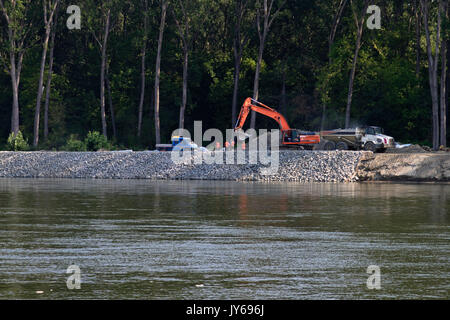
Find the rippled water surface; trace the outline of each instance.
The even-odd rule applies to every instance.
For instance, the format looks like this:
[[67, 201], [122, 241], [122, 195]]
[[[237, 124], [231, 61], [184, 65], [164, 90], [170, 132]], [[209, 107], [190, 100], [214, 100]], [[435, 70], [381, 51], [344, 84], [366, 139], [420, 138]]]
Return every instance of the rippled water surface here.
[[[450, 184], [278, 184], [184, 181], [156, 182], [141, 180], [88, 180], [0, 179], [0, 298], [89, 299], [381, 299], [450, 298]], [[381, 271], [381, 290], [369, 290], [366, 286], [368, 265], [378, 265]], [[66, 283], [69, 276], [66, 272], [69, 265], [78, 265], [81, 271], [81, 289], [68, 290]]]

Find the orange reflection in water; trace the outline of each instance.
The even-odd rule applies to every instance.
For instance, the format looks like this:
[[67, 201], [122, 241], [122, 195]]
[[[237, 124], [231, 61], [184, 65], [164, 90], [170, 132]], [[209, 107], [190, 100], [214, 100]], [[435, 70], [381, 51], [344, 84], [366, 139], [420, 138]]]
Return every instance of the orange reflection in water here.
[[239, 210], [238, 212], [240, 220], [247, 220], [248, 216], [248, 198], [247, 194], [241, 194], [239, 197], [239, 202], [238, 206]]
[[[238, 198], [238, 212], [240, 220], [248, 220], [249, 209], [253, 210], [255, 214], [261, 213], [262, 214], [269, 212], [270, 213], [279, 213], [288, 212], [288, 204], [289, 196], [286, 194], [279, 194], [274, 197], [252, 197], [252, 199], [249, 199], [248, 194], [241, 194]], [[253, 200], [253, 203], [249, 203], [249, 202]]]

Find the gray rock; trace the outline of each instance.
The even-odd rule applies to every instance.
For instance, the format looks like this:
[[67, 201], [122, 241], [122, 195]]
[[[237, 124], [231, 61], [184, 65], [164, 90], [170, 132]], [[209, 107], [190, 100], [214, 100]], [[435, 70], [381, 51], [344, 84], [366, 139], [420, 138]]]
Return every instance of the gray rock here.
[[[199, 158], [198, 154], [192, 155], [182, 164], [173, 163], [170, 152], [132, 152], [127, 150], [127, 152], [0, 152], [0, 177], [32, 177], [55, 178], [88, 178], [117, 179], [200, 180], [266, 181], [329, 182], [344, 182], [357, 181], [356, 168], [360, 159], [366, 152], [332, 151], [280, 151], [274, 154], [279, 156], [279, 166], [277, 171], [270, 175], [264, 175], [261, 170], [270, 167], [266, 164], [249, 162], [249, 153], [245, 153], [245, 164], [237, 164], [237, 158], [234, 154], [234, 164], [225, 164], [227, 154], [223, 152], [216, 153], [216, 157], [221, 157], [223, 164], [209, 164], [204, 161], [197, 165], [194, 160]], [[258, 152], [250, 155], [258, 157]]]

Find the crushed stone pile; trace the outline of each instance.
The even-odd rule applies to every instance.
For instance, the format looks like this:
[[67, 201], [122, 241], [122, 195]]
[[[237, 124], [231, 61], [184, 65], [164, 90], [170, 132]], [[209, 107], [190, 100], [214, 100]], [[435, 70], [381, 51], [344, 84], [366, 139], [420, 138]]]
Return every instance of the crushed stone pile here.
[[278, 159], [278, 163], [266, 163], [250, 161], [250, 155], [247, 151], [244, 163], [238, 164], [234, 153], [235, 161], [231, 164], [226, 164], [225, 160], [227, 156], [227, 152], [220, 152], [215, 156], [223, 158], [223, 164], [208, 163], [202, 159], [198, 160], [198, 154], [189, 156], [186, 161], [181, 163], [172, 161], [170, 152], [147, 151], [137, 152], [0, 152], [0, 177], [7, 178], [81, 178], [104, 179], [144, 179], [167, 180], [219, 180], [242, 181], [285, 181], [308, 182], [350, 182], [359, 180], [355, 171], [361, 156], [368, 152], [337, 151], [294, 151], [282, 150], [273, 155], [274, 159]]

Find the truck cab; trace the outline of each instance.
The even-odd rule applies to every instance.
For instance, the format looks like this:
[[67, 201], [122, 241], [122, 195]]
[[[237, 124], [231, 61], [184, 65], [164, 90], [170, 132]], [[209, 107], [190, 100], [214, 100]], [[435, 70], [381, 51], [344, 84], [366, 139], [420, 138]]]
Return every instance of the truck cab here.
[[361, 139], [362, 147], [366, 150], [376, 152], [374, 151], [379, 151], [383, 152], [388, 148], [395, 148], [395, 143], [394, 138], [386, 135], [385, 136], [383, 128], [375, 126], [367, 126], [369, 127], [362, 128], [364, 133], [362, 135]]

